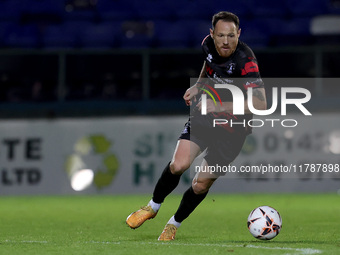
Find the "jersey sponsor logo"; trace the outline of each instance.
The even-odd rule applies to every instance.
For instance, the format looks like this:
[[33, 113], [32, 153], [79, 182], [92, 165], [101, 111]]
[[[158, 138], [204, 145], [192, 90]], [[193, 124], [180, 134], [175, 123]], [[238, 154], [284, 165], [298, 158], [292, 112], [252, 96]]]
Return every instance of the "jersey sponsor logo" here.
[[234, 72], [235, 68], [235, 63], [230, 63], [229, 65], [228, 63], [227, 69], [227, 73], [230, 75]]
[[242, 69], [241, 75], [243, 76], [249, 73], [254, 72], [259, 72], [259, 69], [257, 63], [250, 61], [251, 62], [247, 62], [245, 65], [244, 69]]
[[206, 57], [207, 61], [212, 62], [212, 61], [213, 58], [211, 54], [208, 54], [207, 59]]

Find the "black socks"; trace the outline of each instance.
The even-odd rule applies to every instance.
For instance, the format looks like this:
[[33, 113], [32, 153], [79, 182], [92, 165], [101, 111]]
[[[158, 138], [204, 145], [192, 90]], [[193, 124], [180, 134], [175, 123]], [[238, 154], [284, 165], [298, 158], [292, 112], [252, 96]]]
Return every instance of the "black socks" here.
[[174, 218], [177, 222], [181, 222], [189, 216], [194, 210], [204, 199], [208, 193], [208, 192], [199, 195], [195, 194], [192, 187], [190, 187], [184, 194], [181, 201], [180, 205], [177, 211], [174, 216]]
[[167, 195], [169, 195], [177, 186], [179, 182], [181, 175], [175, 175], [171, 173], [170, 168], [170, 162], [165, 168], [162, 174], [155, 187], [152, 200], [156, 203], [162, 203]]
[[[156, 203], [162, 203], [167, 195], [169, 195], [177, 186], [179, 182], [181, 175], [175, 175], [171, 173], [170, 168], [170, 162], [164, 170], [155, 187], [152, 200]], [[174, 216], [174, 218], [177, 222], [181, 222], [189, 216], [194, 210], [204, 199], [208, 193], [200, 194], [199, 195], [195, 194], [191, 186], [184, 194], [178, 209]]]

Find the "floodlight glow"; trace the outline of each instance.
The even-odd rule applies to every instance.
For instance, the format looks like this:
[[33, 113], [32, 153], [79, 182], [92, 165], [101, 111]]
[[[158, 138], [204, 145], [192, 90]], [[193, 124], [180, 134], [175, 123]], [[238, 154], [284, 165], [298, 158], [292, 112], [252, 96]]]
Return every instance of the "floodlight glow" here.
[[340, 130], [336, 130], [332, 132], [329, 137], [329, 151], [333, 153], [334, 154], [340, 154]]
[[93, 181], [94, 175], [93, 171], [90, 169], [82, 169], [73, 174], [71, 178], [71, 186], [73, 190], [77, 191], [81, 191], [87, 188], [91, 185]]
[[284, 134], [285, 138], [290, 139], [292, 139], [294, 136], [294, 131], [291, 129], [287, 130], [284, 132]]

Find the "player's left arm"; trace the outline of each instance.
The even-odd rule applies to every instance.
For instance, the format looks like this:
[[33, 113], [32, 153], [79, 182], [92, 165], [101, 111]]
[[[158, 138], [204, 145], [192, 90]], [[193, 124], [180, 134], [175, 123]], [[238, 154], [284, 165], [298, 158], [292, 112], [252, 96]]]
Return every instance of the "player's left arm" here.
[[206, 62], [204, 62], [198, 80], [195, 85], [194, 85], [186, 90], [185, 94], [184, 94], [183, 98], [187, 106], [193, 105], [192, 104], [191, 100], [196, 100], [195, 96], [198, 94], [200, 86], [201, 87], [202, 87], [202, 83], [201, 80], [207, 77], [205, 72], [206, 68]]

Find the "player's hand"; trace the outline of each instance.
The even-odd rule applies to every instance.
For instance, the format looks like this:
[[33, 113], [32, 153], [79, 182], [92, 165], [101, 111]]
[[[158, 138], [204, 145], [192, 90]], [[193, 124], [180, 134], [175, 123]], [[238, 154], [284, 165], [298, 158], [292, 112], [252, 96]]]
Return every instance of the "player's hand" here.
[[193, 99], [195, 103], [196, 101], [196, 97], [195, 97], [198, 93], [198, 89], [195, 85], [186, 90], [185, 95], [184, 93], [183, 99], [184, 99], [187, 106], [190, 106], [192, 103], [191, 99]]
[[[218, 112], [222, 111], [221, 106], [217, 104], [216, 106], [213, 100], [209, 98], [209, 99], [206, 100], [207, 108], [207, 113], [214, 112]], [[202, 101], [201, 101], [197, 104], [197, 108], [201, 111], [202, 105]]]

